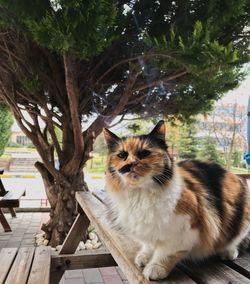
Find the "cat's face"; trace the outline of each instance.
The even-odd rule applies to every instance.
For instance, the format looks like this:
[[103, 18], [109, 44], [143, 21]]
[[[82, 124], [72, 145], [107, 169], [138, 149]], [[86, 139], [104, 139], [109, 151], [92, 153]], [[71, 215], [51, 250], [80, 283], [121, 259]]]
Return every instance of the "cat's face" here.
[[136, 185], [150, 180], [159, 185], [163, 185], [171, 179], [172, 175], [172, 161], [167, 151], [167, 146], [165, 142], [165, 123], [161, 120], [152, 131], [152, 132], [146, 135], [131, 137], [126, 137], [120, 138], [108, 130], [104, 129], [104, 136], [108, 146], [109, 151], [108, 160], [107, 171], [113, 179], [121, 179], [125, 185]]

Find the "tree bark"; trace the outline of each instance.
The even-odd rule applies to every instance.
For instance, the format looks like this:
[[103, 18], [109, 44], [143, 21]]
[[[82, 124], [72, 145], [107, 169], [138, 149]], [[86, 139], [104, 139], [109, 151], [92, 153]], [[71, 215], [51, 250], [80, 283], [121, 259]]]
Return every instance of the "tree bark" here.
[[75, 195], [76, 191], [87, 191], [88, 187], [84, 181], [83, 171], [81, 169], [75, 176], [66, 177], [56, 180], [51, 176], [42, 163], [38, 162], [37, 161], [36, 166], [42, 176], [47, 196], [51, 206], [50, 217], [49, 221], [45, 224], [42, 225], [42, 229], [45, 233], [45, 237], [49, 240], [49, 244], [53, 247], [63, 243], [64, 240], [72, 225], [77, 214], [76, 207]]

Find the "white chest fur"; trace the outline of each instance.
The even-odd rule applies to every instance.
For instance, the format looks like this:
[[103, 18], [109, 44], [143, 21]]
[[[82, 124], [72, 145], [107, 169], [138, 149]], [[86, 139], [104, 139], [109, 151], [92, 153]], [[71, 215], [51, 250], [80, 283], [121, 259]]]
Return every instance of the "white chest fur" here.
[[111, 200], [115, 210], [118, 212], [118, 222], [126, 232], [133, 237], [141, 241], [153, 243], [169, 240], [170, 241], [177, 238], [177, 236], [181, 236], [190, 230], [190, 222], [188, 216], [181, 216], [174, 213], [176, 205], [180, 197], [181, 191], [181, 179], [176, 175], [168, 189], [163, 190], [153, 182], [145, 182], [141, 188], [124, 188], [121, 193], [110, 193]]

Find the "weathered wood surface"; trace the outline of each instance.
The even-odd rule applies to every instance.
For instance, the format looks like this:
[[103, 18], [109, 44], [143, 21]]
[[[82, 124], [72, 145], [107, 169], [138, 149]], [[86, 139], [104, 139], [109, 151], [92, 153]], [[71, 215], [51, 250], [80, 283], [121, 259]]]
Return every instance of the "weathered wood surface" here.
[[23, 247], [19, 249], [17, 248], [3, 248], [0, 252], [0, 284], [49, 284], [50, 278], [51, 256], [51, 247], [40, 247], [36, 248], [32, 247]]
[[25, 189], [16, 189], [13, 191], [9, 191], [1, 198], [0, 203], [0, 207], [2, 208], [15, 207], [19, 207], [20, 203], [20, 199], [24, 194], [25, 196]]
[[10, 270], [11, 266], [13, 262], [17, 252], [17, 248], [3, 248], [0, 253], [0, 259], [1, 263], [0, 268], [0, 284], [4, 283], [5, 280]]
[[20, 248], [14, 262], [8, 275], [5, 284], [26, 284], [28, 278], [31, 265], [35, 248], [33, 247], [24, 247]]
[[[95, 228], [100, 237], [121, 269], [128, 279], [129, 283], [143, 284], [150, 283], [154, 283], [153, 281], [149, 281], [145, 279], [140, 269], [134, 265], [134, 250], [135, 246], [132, 242], [132, 240], [128, 240], [126, 235], [126, 239], [115, 231], [110, 228], [105, 222], [103, 217], [105, 210], [105, 205], [98, 200], [89, 192], [76, 192], [76, 198], [78, 202], [83, 209], [86, 214]], [[174, 276], [171, 275], [167, 280], [161, 281], [161, 283], [195, 283], [183, 272], [173, 271], [173, 275], [176, 273], [179, 277], [178, 282], [174, 278]]]
[[225, 264], [237, 271], [241, 274], [245, 276], [250, 279], [250, 253], [246, 253], [244, 254], [235, 260], [233, 261], [224, 261]]
[[250, 280], [246, 277], [238, 272], [232, 269], [228, 266], [224, 264], [219, 260], [213, 259], [214, 260], [207, 261], [200, 263], [185, 265], [181, 265], [181, 269], [187, 273], [195, 282], [200, 283], [208, 283], [206, 284], [215, 283], [226, 284], [231, 283], [235, 283], [250, 284]]
[[38, 283], [49, 284], [50, 274], [51, 254], [51, 248], [42, 246], [37, 248], [36, 249], [34, 258], [28, 281], [28, 284], [34, 284]]
[[5, 232], [10, 232], [11, 230], [11, 228], [1, 208], [0, 209], [0, 223], [1, 223], [3, 227]]
[[75, 253], [76, 250], [80, 241], [84, 238], [84, 235], [88, 228], [90, 222], [86, 215], [82, 212], [82, 214], [78, 214], [66, 238], [63, 243], [62, 247], [59, 253], [60, 254], [70, 254]]
[[[25, 189], [15, 189], [15, 191], [6, 191], [0, 177], [0, 222], [2, 225], [6, 233], [7, 232], [11, 231], [11, 228], [1, 209], [2, 208], [8, 208], [12, 216], [12, 217], [16, 217], [16, 213], [15, 212], [14, 207], [19, 207], [20, 203], [20, 198], [25, 195]], [[3, 169], [2, 172], [0, 169], [0, 176], [3, 172]]]
[[56, 270], [64, 270], [62, 271], [74, 269], [95, 268], [114, 266], [118, 266], [117, 265], [111, 254], [106, 250], [104, 249], [97, 249], [95, 250], [86, 250], [82, 252], [78, 252], [74, 254], [68, 254], [62, 255], [58, 254], [53, 254], [51, 258], [51, 269], [52, 273]]

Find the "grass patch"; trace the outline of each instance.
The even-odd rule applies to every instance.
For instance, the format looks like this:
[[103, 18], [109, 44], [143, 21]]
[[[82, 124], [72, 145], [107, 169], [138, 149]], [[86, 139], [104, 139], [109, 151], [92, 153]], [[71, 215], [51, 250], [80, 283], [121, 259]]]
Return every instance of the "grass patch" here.
[[104, 155], [99, 155], [98, 153], [94, 153], [93, 156], [93, 158], [89, 160], [88, 161], [85, 168], [84, 167], [85, 172], [90, 173], [104, 173], [106, 168], [106, 156]]
[[233, 173], [240, 174], [246, 174], [250, 173], [249, 169], [244, 168], [232, 167], [231, 170]]

